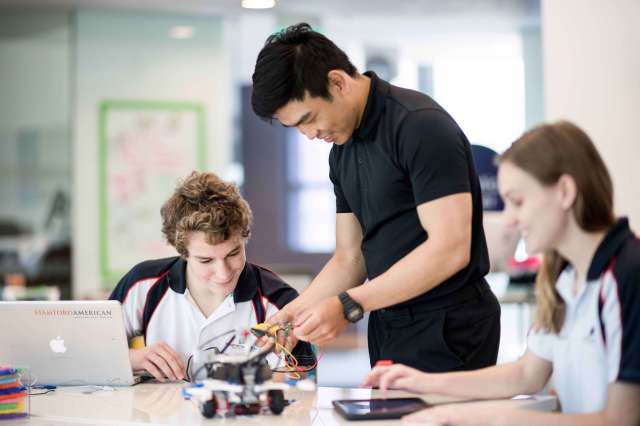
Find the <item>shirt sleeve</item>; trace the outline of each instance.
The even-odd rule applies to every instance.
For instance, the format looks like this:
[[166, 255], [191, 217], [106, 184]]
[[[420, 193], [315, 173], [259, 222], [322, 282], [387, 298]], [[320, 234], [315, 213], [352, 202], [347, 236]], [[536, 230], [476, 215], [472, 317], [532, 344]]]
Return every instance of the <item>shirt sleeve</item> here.
[[553, 341], [556, 336], [543, 330], [535, 330], [531, 328], [527, 337], [527, 349], [537, 356], [550, 362], [553, 362]]
[[[621, 325], [620, 348], [618, 380], [631, 383], [640, 384], [640, 266], [635, 273], [626, 274], [625, 279], [621, 280], [617, 285], [620, 312], [619, 321]], [[607, 325], [606, 329], [610, 329], [615, 330], [615, 327], [611, 327]], [[616, 340], [608, 337], [609, 342]], [[608, 352], [614, 352], [613, 348]]]
[[410, 179], [416, 206], [445, 196], [470, 191], [469, 171], [472, 159], [466, 138], [452, 118], [442, 111], [430, 109], [411, 112], [400, 127], [398, 135], [398, 153], [400, 165], [406, 172]]
[[121, 279], [110, 296], [109, 300], [117, 300], [122, 304], [123, 317], [126, 334], [128, 340], [134, 337], [142, 334], [142, 320], [144, 305], [146, 300], [144, 294], [140, 291], [144, 288], [133, 278], [133, 269]]
[[336, 213], [348, 213], [352, 212], [352, 210], [347, 202], [342, 189], [340, 181], [335, 171], [335, 153], [334, 149], [332, 149], [329, 156], [329, 165], [330, 169], [329, 176], [334, 188], [334, 192], [336, 199]]

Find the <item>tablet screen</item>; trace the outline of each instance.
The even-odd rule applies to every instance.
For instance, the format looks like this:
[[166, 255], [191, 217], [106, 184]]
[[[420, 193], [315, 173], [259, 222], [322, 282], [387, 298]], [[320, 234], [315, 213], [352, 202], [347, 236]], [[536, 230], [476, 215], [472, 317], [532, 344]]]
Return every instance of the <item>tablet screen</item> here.
[[428, 407], [428, 404], [419, 398], [390, 398], [386, 399], [339, 400], [333, 401], [334, 408], [343, 416], [349, 420], [366, 419], [397, 419], [403, 416]]

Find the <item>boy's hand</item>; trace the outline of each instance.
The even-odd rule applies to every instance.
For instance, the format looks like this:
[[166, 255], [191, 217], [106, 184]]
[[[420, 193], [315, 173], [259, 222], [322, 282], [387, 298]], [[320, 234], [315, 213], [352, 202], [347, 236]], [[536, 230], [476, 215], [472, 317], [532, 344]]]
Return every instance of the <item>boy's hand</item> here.
[[129, 349], [129, 356], [133, 371], [143, 369], [149, 372], [158, 381], [163, 382], [167, 379], [174, 381], [181, 380], [185, 377], [185, 371], [186, 367], [181, 355], [165, 342], [159, 342], [140, 349]]

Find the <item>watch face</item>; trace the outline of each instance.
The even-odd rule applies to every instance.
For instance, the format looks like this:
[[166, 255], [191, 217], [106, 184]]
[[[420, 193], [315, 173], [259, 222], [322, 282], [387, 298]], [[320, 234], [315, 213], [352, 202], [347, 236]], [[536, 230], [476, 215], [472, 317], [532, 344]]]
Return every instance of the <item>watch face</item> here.
[[352, 322], [356, 321], [362, 318], [363, 314], [362, 315], [362, 310], [358, 308], [353, 308], [348, 314], [349, 320]]

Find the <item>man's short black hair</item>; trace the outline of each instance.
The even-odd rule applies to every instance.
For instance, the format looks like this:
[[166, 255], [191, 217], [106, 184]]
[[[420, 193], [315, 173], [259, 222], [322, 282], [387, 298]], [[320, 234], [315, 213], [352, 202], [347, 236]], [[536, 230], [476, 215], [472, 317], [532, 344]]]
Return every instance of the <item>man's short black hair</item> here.
[[354, 77], [358, 72], [345, 53], [330, 40], [323, 35], [315, 31], [306, 23], [299, 23], [269, 36], [258, 56], [253, 75], [252, 106], [255, 113], [264, 120], [271, 120], [276, 111], [292, 100], [302, 100], [307, 90], [312, 97], [321, 97], [331, 100], [328, 88], [328, 72], [335, 69], [342, 70]]

